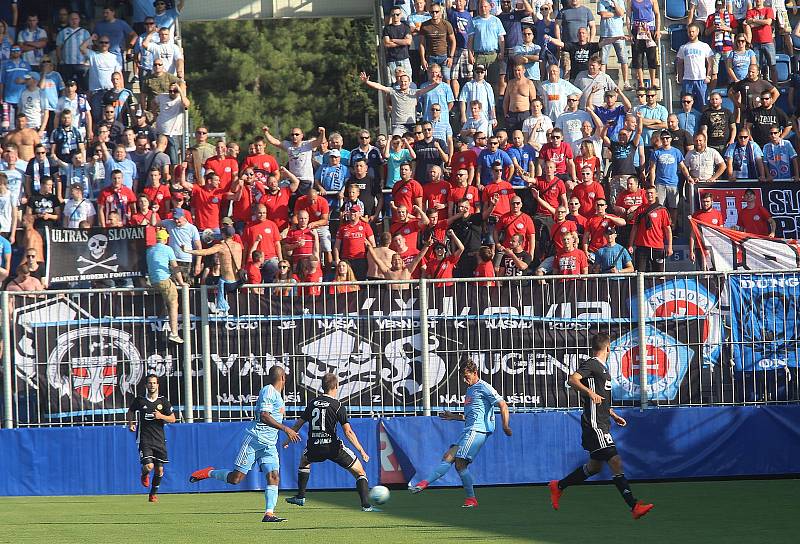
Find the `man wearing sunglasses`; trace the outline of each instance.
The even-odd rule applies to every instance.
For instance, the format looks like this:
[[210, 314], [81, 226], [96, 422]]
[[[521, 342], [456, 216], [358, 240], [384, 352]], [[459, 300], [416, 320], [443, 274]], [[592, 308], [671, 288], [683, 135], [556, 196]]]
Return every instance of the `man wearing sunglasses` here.
[[[119, 57], [110, 51], [110, 38], [106, 35], [100, 36], [93, 34], [80, 45], [81, 53], [88, 57], [89, 65], [87, 87], [92, 95], [92, 106], [96, 105], [94, 97], [101, 91], [113, 88], [111, 77], [113, 73], [122, 71], [123, 67], [122, 62]], [[97, 51], [89, 48], [93, 45], [97, 45]]]
[[777, 126], [781, 132], [779, 137], [786, 138], [791, 130], [791, 123], [787, 114], [775, 105], [772, 93], [767, 91], [760, 94], [760, 106], [750, 111], [746, 120], [746, 125], [751, 132], [752, 138], [759, 146], [763, 146], [772, 140], [771, 135], [771, 130], [773, 126]]
[[796, 182], [800, 182], [800, 163], [793, 145], [787, 140], [783, 139], [782, 131], [780, 127], [776, 125], [770, 125], [769, 130], [770, 140], [763, 147], [764, 160], [767, 180], [772, 182], [776, 179], [784, 179], [791, 178]]

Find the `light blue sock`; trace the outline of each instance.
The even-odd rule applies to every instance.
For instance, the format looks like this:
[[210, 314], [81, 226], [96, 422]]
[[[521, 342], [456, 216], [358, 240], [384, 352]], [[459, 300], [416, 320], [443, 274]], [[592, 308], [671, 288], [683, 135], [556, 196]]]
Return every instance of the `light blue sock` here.
[[475, 497], [474, 489], [473, 487], [474, 483], [473, 478], [467, 467], [463, 471], [459, 471], [459, 476], [461, 477], [462, 483], [466, 493], [466, 498], [471, 498]]
[[227, 470], [212, 470], [209, 474], [211, 478], [216, 479], [225, 483], [227, 483], [227, 479], [231, 471]]
[[446, 461], [442, 461], [426, 480], [430, 483], [432, 483], [440, 478], [446, 474], [450, 468], [452, 464]]
[[278, 499], [278, 485], [267, 485], [265, 492], [265, 504], [266, 506], [265, 511], [268, 512], [273, 513]]

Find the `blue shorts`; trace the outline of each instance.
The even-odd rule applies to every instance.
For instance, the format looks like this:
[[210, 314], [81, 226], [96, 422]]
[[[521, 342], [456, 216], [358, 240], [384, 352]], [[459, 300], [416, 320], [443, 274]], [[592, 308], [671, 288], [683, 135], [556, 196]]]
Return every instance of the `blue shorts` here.
[[471, 462], [476, 457], [489, 435], [488, 433], [476, 431], [471, 429], [465, 429], [462, 433], [457, 444], [458, 448], [455, 457], [458, 459], [464, 459]]
[[264, 444], [251, 435], [246, 434], [243, 439], [235, 463], [234, 468], [241, 473], [245, 474], [249, 471], [253, 464], [257, 462], [263, 472], [279, 471], [279, 458], [276, 444]]

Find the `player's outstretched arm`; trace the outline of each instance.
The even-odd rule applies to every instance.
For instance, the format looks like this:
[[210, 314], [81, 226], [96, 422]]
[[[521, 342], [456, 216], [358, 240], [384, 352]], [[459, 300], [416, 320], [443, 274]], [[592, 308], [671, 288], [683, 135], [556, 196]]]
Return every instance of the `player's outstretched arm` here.
[[443, 411], [439, 416], [440, 418], [445, 420], [464, 421], [465, 419], [464, 414], [447, 411]]
[[[299, 418], [292, 427], [292, 429], [296, 434], [305, 423], [305, 419]], [[290, 441], [287, 437], [287, 440], [283, 442], [282, 446], [285, 448], [288, 448]]]
[[609, 409], [609, 414], [612, 419], [621, 427], [623, 427], [627, 425], [627, 424], [626, 420], [617, 414], [616, 413], [613, 409]]
[[261, 412], [260, 417], [260, 421], [268, 426], [284, 432], [290, 442], [298, 442], [300, 438], [296, 431], [291, 428], [287, 426], [277, 422], [268, 412]]
[[341, 425], [345, 435], [350, 442], [359, 452], [364, 461], [365, 462], [369, 462], [369, 455], [365, 451], [361, 445], [354, 431], [349, 423]]
[[504, 433], [508, 436], [512, 436], [512, 431], [509, 424], [510, 416], [507, 403], [503, 400], [498, 402], [498, 406], [500, 410], [501, 416], [502, 425]]

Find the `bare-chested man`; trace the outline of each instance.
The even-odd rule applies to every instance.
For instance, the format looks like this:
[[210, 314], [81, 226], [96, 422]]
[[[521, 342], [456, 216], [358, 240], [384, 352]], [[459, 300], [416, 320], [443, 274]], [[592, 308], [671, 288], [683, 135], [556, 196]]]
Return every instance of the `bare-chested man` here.
[[506, 122], [506, 128], [509, 130], [521, 130], [524, 122], [530, 115], [532, 101], [536, 98], [536, 89], [534, 83], [525, 76], [525, 65], [519, 64], [514, 67], [514, 79], [509, 81], [506, 89], [505, 98], [503, 105]]
[[26, 251], [35, 250], [37, 255], [36, 260], [40, 263], [44, 263], [44, 243], [42, 235], [38, 231], [34, 229], [34, 225], [35, 217], [31, 214], [23, 214], [21, 221], [23, 229], [17, 238], [17, 244]]
[[[390, 250], [391, 256], [389, 260], [385, 260], [377, 253], [380, 248], [375, 248], [367, 241], [365, 245], [367, 251], [368, 259], [370, 266], [374, 265], [383, 278], [381, 279], [402, 280], [410, 280], [414, 272], [424, 257], [425, 252], [419, 252], [407, 267], [400, 254]], [[400, 284], [389, 284], [390, 289], [397, 290], [408, 288], [410, 284], [404, 283]]]
[[367, 246], [373, 250], [370, 252], [368, 248], [367, 259], [367, 280], [375, 280], [386, 279], [386, 277], [381, 271], [376, 261], [379, 260], [385, 263], [390, 263], [396, 252], [390, 248], [392, 237], [391, 233], [387, 232], [383, 232], [378, 239], [379, 243], [378, 247]]
[[17, 122], [19, 128], [8, 133], [4, 138], [4, 145], [13, 144], [17, 146], [18, 155], [21, 160], [29, 161], [35, 156], [34, 151], [34, 147], [40, 143], [41, 139], [37, 130], [27, 127], [27, 118], [23, 115], [19, 115]]
[[244, 252], [242, 245], [233, 239], [235, 231], [232, 225], [224, 225], [221, 230], [222, 238], [221, 242], [208, 248], [200, 249], [191, 249], [185, 246], [180, 247], [184, 252], [194, 255], [205, 256], [216, 255], [219, 260], [220, 272], [216, 303], [216, 311], [222, 313], [227, 313], [230, 308], [225, 295], [227, 290], [235, 291], [244, 282], [238, 277], [243, 263], [242, 259]]

